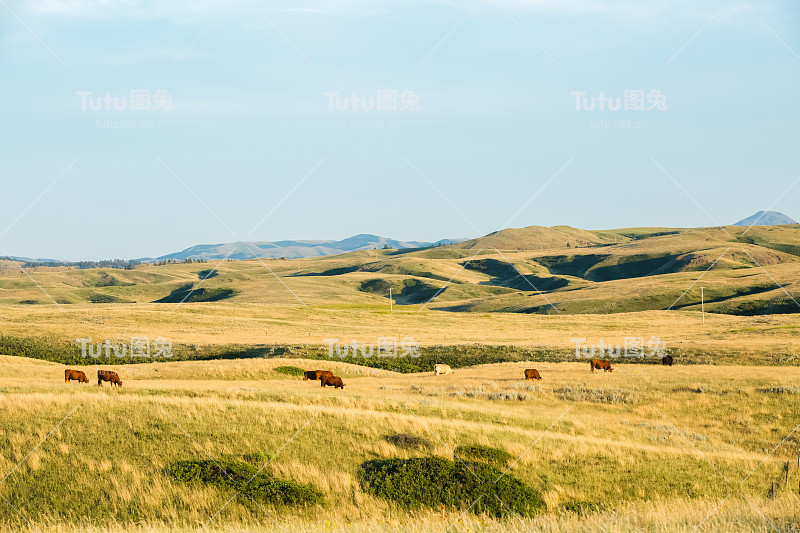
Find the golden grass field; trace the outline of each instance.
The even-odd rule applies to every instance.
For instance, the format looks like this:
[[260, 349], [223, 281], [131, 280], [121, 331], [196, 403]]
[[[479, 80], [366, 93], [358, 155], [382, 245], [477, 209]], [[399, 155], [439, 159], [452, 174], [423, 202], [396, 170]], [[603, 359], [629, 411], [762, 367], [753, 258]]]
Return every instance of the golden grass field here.
[[[457, 344], [506, 345], [575, 349], [574, 338], [586, 338], [588, 342], [624, 343], [624, 337], [660, 338], [670, 348], [679, 349], [691, 358], [695, 352], [741, 355], [768, 363], [796, 364], [800, 346], [800, 324], [795, 315], [776, 315], [745, 317], [705, 313], [705, 324], [699, 311], [652, 311], [606, 315], [525, 315], [509, 313], [450, 313], [422, 310], [417, 306], [395, 306], [394, 313], [385, 308], [345, 309], [318, 306], [310, 310], [303, 307], [216, 302], [212, 304], [184, 303], [179, 306], [159, 304], [90, 304], [67, 306], [64, 311], [52, 306], [5, 306], [0, 317], [0, 329], [6, 334], [27, 337], [52, 336], [72, 341], [79, 338], [92, 338], [96, 343], [106, 339], [122, 341], [138, 336], [163, 337], [174, 343], [212, 345], [235, 343], [252, 344], [297, 344], [327, 345], [325, 339], [338, 338], [343, 345], [354, 340], [373, 343], [380, 337], [412, 338], [422, 346]], [[713, 355], [704, 355], [703, 362], [714, 363]]]
[[[455, 523], [451, 531], [771, 531], [791, 531], [800, 521], [797, 458], [800, 367], [757, 367], [617, 365], [614, 373], [590, 373], [586, 363], [509, 363], [458, 369], [451, 375], [399, 374], [336, 362], [272, 359], [155, 363], [116, 368], [123, 378], [123, 388], [62, 382], [64, 365], [16, 357], [2, 357], [0, 368], [0, 471], [11, 474], [0, 486], [0, 529], [47, 531], [189, 531], [205, 525], [213, 531], [443, 531]], [[456, 445], [478, 443], [503, 448], [519, 459], [511, 474], [542, 491], [548, 510], [530, 519], [495, 519], [450, 509], [405, 510], [363, 493], [355, 477], [359, 463], [370, 459], [414, 456], [384, 440], [392, 433], [407, 433], [430, 439], [434, 455], [451, 458]], [[323, 491], [326, 503], [316, 508], [252, 510], [235, 498], [218, 515], [214, 515], [234, 494], [210, 487], [186, 486], [173, 481], [164, 473], [168, 464], [179, 460], [245, 456], [256, 452], [275, 457], [267, 471], [283, 478], [311, 484]], [[345, 379], [345, 390], [321, 389], [317, 383], [277, 373], [272, 369], [286, 364], [304, 368], [327, 367]], [[571, 501], [597, 504], [599, 508], [578, 514], [564, 509]], [[523, 382], [522, 369], [534, 365], [545, 378], [540, 382]], [[492, 393], [522, 394], [522, 399], [493, 399]], [[783, 464], [790, 462], [788, 490], [784, 485]], [[779, 482], [774, 500], [766, 497], [771, 483]], [[85, 366], [90, 379], [100, 366]]]
[[[188, 531], [203, 528], [215, 531], [585, 531], [590, 532], [799, 531], [800, 367], [796, 293], [800, 247], [796, 225], [773, 228], [700, 228], [689, 230], [642, 228], [590, 232], [567, 227], [506, 230], [454, 246], [411, 251], [376, 250], [296, 260], [268, 259], [138, 266], [130, 270], [35, 267], [24, 272], [13, 262], [0, 260], [0, 340], [17, 350], [0, 356], [0, 531]], [[431, 455], [451, 459], [456, 445], [492, 445], [520, 458], [509, 473], [541, 493], [546, 507], [538, 516], [493, 518], [454, 508], [404, 508], [366, 493], [357, 478], [359, 466], [370, 460]], [[328, 342], [372, 344], [386, 338], [411, 339], [434, 354], [439, 346], [488, 359], [506, 347], [523, 349], [530, 361], [466, 366], [439, 378], [429, 372], [402, 374], [336, 361], [267, 358], [267, 347], [289, 347], [279, 354], [309, 357]], [[274, 456], [266, 473], [320, 489], [325, 503], [307, 508], [253, 507], [229, 489], [178, 483], [167, 472], [177, 461]], [[183, 348], [257, 347], [258, 358], [168, 361], [83, 367], [92, 382], [63, 384], [64, 365], [19, 356], [32, 338], [43, 359], [61, 360], [57, 351], [80, 338], [124, 344], [134, 337], [163, 338]], [[629, 337], [659, 340], [677, 359], [674, 367], [615, 359], [613, 373], [590, 373], [587, 361], [569, 358], [575, 342], [621, 344]], [[333, 370], [348, 387], [334, 391], [273, 370], [281, 366]], [[399, 433], [427, 438], [434, 446], [426, 452], [398, 448], [385, 437]], [[98, 387], [94, 377], [100, 368], [117, 370], [124, 383], [122, 388]], [[523, 382], [524, 368], [539, 369], [543, 382]], [[180, 301], [187, 290], [215, 301]], [[529, 283], [546, 284], [547, 290], [532, 290]]]

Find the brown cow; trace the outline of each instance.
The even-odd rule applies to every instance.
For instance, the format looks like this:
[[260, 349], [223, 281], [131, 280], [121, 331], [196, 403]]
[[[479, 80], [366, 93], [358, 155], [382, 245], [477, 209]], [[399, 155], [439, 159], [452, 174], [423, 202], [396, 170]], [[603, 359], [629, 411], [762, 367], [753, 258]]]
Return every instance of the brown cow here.
[[662, 358], [662, 365], [667, 366], [672, 366], [674, 361], [673, 357], [669, 355], [667, 355]]
[[304, 371], [304, 380], [321, 380], [322, 376], [327, 375], [333, 377], [334, 374], [330, 371], [324, 370], [316, 370], [312, 371]]
[[332, 386], [338, 388], [344, 389], [345, 386], [342, 381], [340, 377], [330, 375], [323, 375], [321, 378], [321, 387], [328, 386]]
[[98, 386], [102, 386], [102, 381], [109, 381], [112, 387], [115, 385], [122, 386], [122, 382], [119, 376], [115, 371], [107, 370], [98, 370], [97, 374], [98, 380]]
[[524, 370], [525, 379], [528, 380], [533, 379], [537, 380], [541, 380], [542, 379], [540, 374], [539, 374], [538, 370], [534, 369], [528, 369]]
[[83, 371], [67, 369], [65, 369], [65, 384], [72, 380], [76, 380], [80, 383], [88, 383], [89, 381], [86, 375]]
[[590, 363], [591, 367], [591, 372], [594, 372], [595, 369], [611, 372], [614, 372], [608, 360], [592, 359]]

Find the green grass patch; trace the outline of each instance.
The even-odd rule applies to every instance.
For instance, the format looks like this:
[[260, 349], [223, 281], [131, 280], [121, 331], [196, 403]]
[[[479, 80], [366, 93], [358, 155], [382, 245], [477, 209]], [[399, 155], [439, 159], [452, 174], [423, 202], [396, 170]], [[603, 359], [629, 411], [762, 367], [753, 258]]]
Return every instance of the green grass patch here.
[[291, 376], [300, 377], [304, 376], [304, 370], [294, 366], [282, 366], [274, 368], [274, 371], [283, 374]]
[[178, 482], [210, 485], [223, 489], [231, 489], [248, 496], [258, 501], [275, 505], [310, 505], [322, 503], [323, 499], [322, 492], [310, 485], [277, 479], [261, 471], [255, 466], [245, 462], [228, 459], [223, 459], [217, 462], [209, 460], [191, 461], [179, 461], [168, 468], [169, 475]]

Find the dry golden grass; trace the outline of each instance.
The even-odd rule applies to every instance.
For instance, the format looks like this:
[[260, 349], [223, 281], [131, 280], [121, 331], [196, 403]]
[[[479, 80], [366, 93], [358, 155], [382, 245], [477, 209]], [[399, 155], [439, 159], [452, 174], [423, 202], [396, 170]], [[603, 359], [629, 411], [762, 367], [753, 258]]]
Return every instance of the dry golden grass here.
[[[386, 434], [409, 433], [430, 439], [438, 456], [452, 458], [452, 449], [461, 444], [484, 444], [503, 448], [519, 459], [511, 474], [541, 490], [548, 507], [543, 515], [523, 521], [463, 515], [457, 530], [466, 531], [766, 531], [768, 519], [783, 529], [799, 520], [797, 496], [781, 487], [775, 500], [765, 498], [770, 483], [779, 478], [785, 460], [796, 461], [800, 394], [764, 392], [772, 388], [789, 390], [800, 380], [799, 368], [616, 365], [615, 373], [590, 373], [587, 363], [508, 363], [459, 369], [449, 376], [372, 371], [337, 361], [329, 363], [294, 359], [262, 359], [144, 364], [118, 388], [63, 383], [63, 365], [0, 356], [0, 472], [7, 473], [24, 461], [0, 488], [0, 494], [42, 531], [181, 531], [201, 527], [233, 494], [212, 488], [182, 485], [171, 480], [164, 469], [177, 460], [244, 456], [256, 452], [275, 457], [267, 470], [280, 477], [317, 486], [325, 495], [325, 506], [307, 510], [267, 509], [285, 531], [441, 531], [459, 520], [459, 510], [404, 510], [363, 493], [357, 481], [358, 464], [372, 458], [416, 456], [385, 441]], [[212, 531], [270, 531], [278, 528], [265, 514], [235, 499], [209, 524]], [[346, 390], [335, 390], [275, 372], [274, 367], [329, 368], [345, 378]], [[0, 530], [17, 530], [27, 524], [8, 504], [0, 501]], [[534, 383], [521, 380], [524, 367], [537, 367], [545, 379]], [[566, 510], [577, 501], [601, 506], [579, 514]], [[74, 412], [26, 460], [26, 455], [74, 408]], [[797, 488], [800, 477], [792, 462], [789, 486]], [[491, 399], [514, 392], [523, 399]], [[84, 367], [90, 377], [97, 366]]]
[[301, 306], [238, 304], [217, 302], [213, 304], [183, 304], [178, 307], [161, 304], [123, 304], [68, 306], [64, 313], [54, 306], [5, 306], [0, 317], [0, 328], [5, 334], [23, 336], [53, 336], [65, 339], [92, 338], [96, 343], [108, 339], [124, 341], [133, 336], [165, 337], [175, 344], [303, 344], [326, 345], [325, 339], [338, 338], [343, 345], [355, 339], [362, 343], [375, 343], [379, 337], [412, 338], [421, 345], [452, 344], [514, 345], [532, 347], [574, 348], [573, 338], [586, 338], [588, 343], [624, 344], [624, 337], [660, 338], [670, 348], [677, 348], [690, 355], [695, 351], [749, 355], [756, 354], [767, 359], [800, 352], [799, 322], [796, 315], [778, 315], [751, 317], [706, 314], [704, 324], [700, 313], [692, 311], [677, 312], [655, 311], [606, 315], [529, 315], [506, 313], [449, 313], [426, 310], [419, 312], [419, 306], [396, 306], [392, 314], [385, 308], [355, 309], [317, 306], [311, 311]]

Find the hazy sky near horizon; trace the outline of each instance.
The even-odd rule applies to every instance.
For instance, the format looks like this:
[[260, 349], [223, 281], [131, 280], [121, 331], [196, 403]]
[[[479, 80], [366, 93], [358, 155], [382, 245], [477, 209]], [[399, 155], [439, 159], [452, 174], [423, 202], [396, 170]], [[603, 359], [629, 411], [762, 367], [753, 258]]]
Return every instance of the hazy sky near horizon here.
[[[642, 226], [703, 226], [731, 223], [768, 207], [800, 219], [800, 150], [800, 3], [788, 0], [485, 0], [372, 0], [220, 1], [7, 0], [0, 7], [0, 167], [3, 207], [0, 211], [0, 254], [68, 259], [157, 256], [197, 244], [242, 240], [337, 239], [368, 232], [406, 241], [476, 236], [507, 227], [563, 224], [590, 229]], [[601, 93], [620, 110], [599, 109]], [[105, 108], [106, 93], [127, 109]]]

